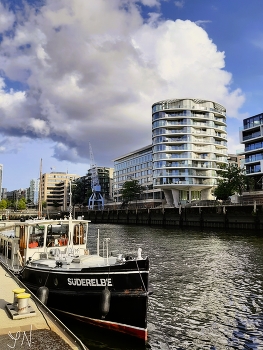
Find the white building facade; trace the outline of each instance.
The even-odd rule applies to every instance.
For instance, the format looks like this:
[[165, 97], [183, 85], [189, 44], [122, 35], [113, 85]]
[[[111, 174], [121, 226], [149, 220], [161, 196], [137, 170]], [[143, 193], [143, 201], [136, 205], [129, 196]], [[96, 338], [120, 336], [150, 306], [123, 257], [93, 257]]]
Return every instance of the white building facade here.
[[39, 179], [31, 179], [30, 181], [29, 194], [28, 199], [30, 200], [30, 204], [32, 205], [36, 205], [38, 204], [39, 196]]
[[196, 200], [214, 200], [213, 191], [218, 179], [216, 171], [221, 164], [227, 164], [227, 142], [226, 119], [226, 109], [221, 105], [213, 101], [185, 98], [187, 99], [179, 99], [165, 100], [157, 102], [152, 105], [152, 134], [153, 156], [153, 182], [154, 188], [161, 188], [164, 192], [166, 201], [169, 206], [177, 206]]
[[115, 159], [114, 162], [114, 174], [113, 197], [115, 202], [119, 204], [122, 200], [121, 192], [123, 184], [127, 181], [133, 180], [137, 180], [144, 190], [141, 198], [138, 198], [138, 202], [142, 202], [146, 205], [152, 206], [157, 205], [162, 203], [163, 197], [161, 189], [156, 188], [156, 189], [153, 188], [152, 165], [152, 145], [148, 145]]

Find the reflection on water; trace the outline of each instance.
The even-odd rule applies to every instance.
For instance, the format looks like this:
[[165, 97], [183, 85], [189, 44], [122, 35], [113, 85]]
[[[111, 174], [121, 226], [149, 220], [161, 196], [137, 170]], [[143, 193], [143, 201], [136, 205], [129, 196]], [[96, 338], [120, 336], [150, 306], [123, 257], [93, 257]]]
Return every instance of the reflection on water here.
[[[263, 238], [250, 233], [244, 234], [205, 232], [185, 230], [113, 225], [90, 225], [91, 234], [95, 235], [99, 227], [101, 237], [110, 237], [110, 245], [112, 249], [116, 248], [127, 253], [136, 253], [140, 246], [143, 250], [142, 256], [149, 256], [151, 265], [150, 280], [155, 293], [150, 297], [148, 317], [149, 343], [144, 346], [112, 333], [95, 330], [83, 325], [69, 323], [69, 327], [85, 342], [89, 349], [136, 350], [153, 349], [199, 350], [252, 349], [263, 349], [263, 315], [262, 311], [263, 301], [262, 279], [263, 273]], [[134, 251], [127, 251], [128, 246]]]

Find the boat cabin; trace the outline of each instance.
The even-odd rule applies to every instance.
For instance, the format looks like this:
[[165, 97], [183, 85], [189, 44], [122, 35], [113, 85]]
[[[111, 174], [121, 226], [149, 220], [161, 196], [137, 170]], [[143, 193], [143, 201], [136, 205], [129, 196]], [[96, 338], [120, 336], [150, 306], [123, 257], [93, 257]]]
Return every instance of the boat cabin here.
[[89, 220], [71, 220], [63, 219], [61, 220], [30, 220], [23, 223], [16, 224], [12, 229], [5, 229], [0, 232], [0, 254], [6, 264], [14, 268], [21, 268], [28, 261], [50, 258], [60, 255], [68, 255], [72, 252], [72, 256], [89, 254], [86, 247]]

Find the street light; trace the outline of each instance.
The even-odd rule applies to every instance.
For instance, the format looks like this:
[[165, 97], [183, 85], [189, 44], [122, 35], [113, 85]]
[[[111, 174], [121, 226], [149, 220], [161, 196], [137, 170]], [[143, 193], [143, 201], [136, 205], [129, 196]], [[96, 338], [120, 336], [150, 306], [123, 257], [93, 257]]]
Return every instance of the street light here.
[[137, 203], [138, 195], [140, 195], [140, 193], [135, 193], [136, 197], [136, 210], [137, 208]]

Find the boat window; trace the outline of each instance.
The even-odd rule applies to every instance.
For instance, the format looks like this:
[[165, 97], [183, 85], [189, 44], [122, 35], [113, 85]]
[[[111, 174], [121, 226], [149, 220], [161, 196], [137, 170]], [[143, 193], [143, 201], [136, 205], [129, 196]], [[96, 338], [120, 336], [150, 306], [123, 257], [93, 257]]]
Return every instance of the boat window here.
[[44, 226], [36, 225], [37, 226], [33, 226], [30, 232], [28, 247], [31, 248], [43, 247], [44, 243]]
[[73, 244], [84, 244], [84, 234], [85, 234], [84, 230], [84, 226], [81, 222], [80, 224], [76, 224], [74, 227]]
[[20, 232], [23, 228], [22, 227], [24, 226], [15, 226], [15, 237], [20, 238]]
[[53, 225], [49, 225], [47, 229], [47, 234], [46, 245], [47, 247], [62, 246], [66, 246], [68, 243], [68, 225], [59, 224], [55, 224]]

